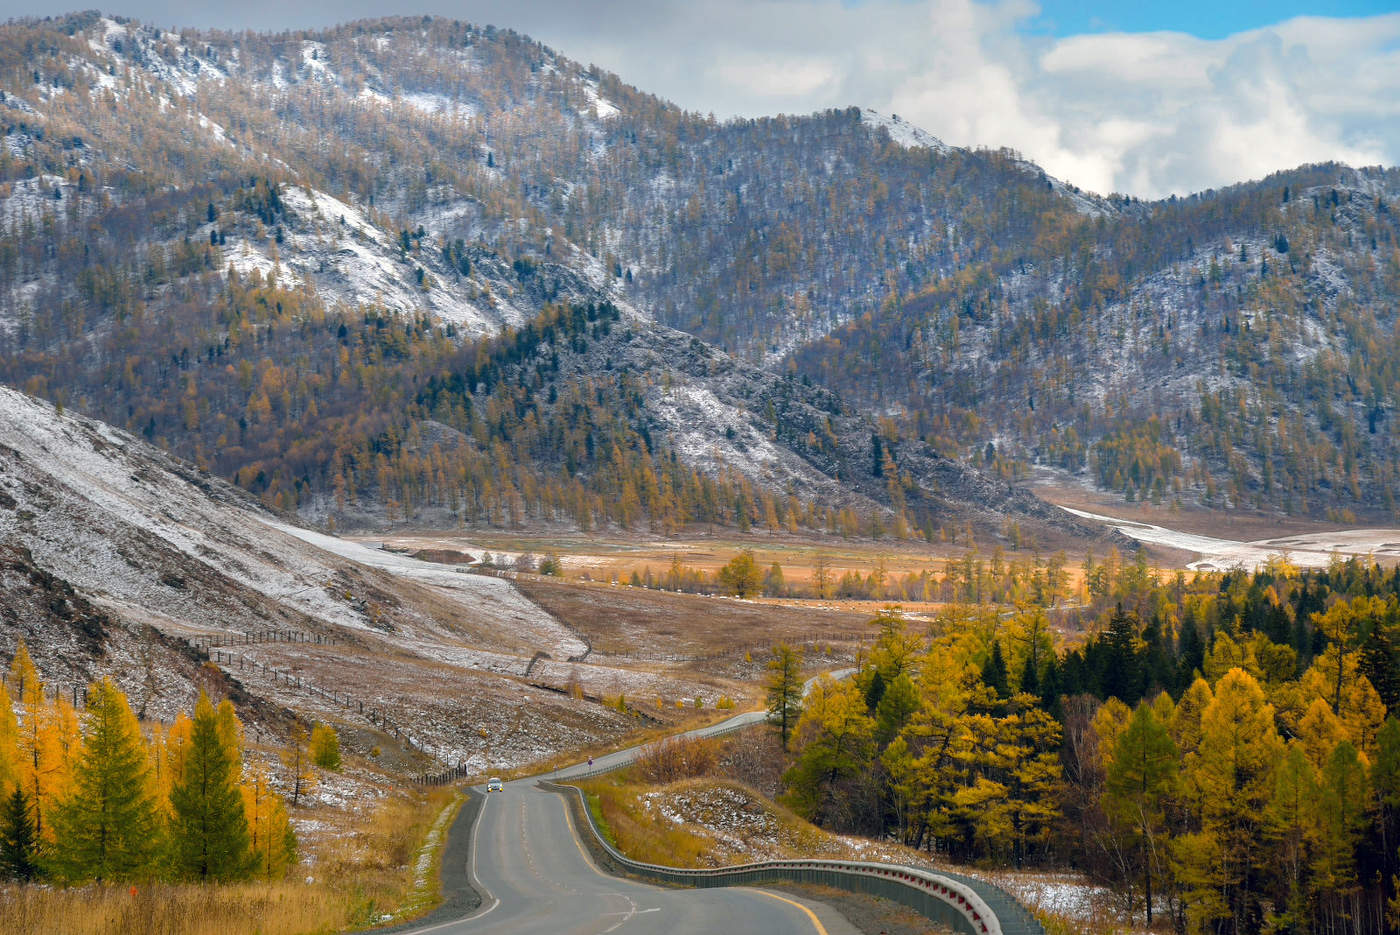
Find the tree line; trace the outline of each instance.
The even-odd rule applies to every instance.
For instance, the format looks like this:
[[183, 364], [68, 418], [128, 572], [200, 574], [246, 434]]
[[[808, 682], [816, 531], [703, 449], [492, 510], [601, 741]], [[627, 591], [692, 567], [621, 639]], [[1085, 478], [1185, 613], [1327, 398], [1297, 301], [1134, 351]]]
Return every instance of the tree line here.
[[960, 861], [1082, 868], [1105, 883], [1145, 921], [1166, 918], [1176, 931], [1220, 935], [1393, 931], [1400, 927], [1400, 720], [1400, 575], [1352, 559], [1324, 570], [1298, 571], [1279, 561], [1255, 573], [1197, 574], [1189, 580], [1147, 580], [1130, 601], [1084, 612], [1093, 634], [1076, 644], [1060, 645], [1042, 615], [971, 607], [949, 610], [924, 633], [913, 630], [894, 607], [876, 616], [874, 641], [851, 680], [819, 683], [805, 702], [793, 694], [792, 649], [778, 647], [768, 677], [770, 708], [793, 752], [784, 780], [789, 805], [832, 829], [886, 836]]

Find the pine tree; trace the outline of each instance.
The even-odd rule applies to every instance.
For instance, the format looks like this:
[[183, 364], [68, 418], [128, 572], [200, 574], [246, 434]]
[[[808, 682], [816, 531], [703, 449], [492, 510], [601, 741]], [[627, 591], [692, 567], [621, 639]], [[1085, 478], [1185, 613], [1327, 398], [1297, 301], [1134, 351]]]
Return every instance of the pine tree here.
[[1285, 750], [1274, 726], [1274, 710], [1256, 679], [1238, 667], [1225, 674], [1201, 715], [1199, 748], [1187, 757], [1187, 777], [1200, 793], [1201, 830], [1176, 841], [1182, 879], [1189, 892], [1193, 925], [1233, 935], [1257, 930], [1262, 914], [1259, 879], [1266, 863], [1261, 838], [1264, 809], [1274, 790], [1273, 770]]
[[179, 781], [172, 786], [171, 854], [174, 870], [189, 879], [225, 881], [243, 878], [250, 872], [252, 865], [247, 818], [238, 785], [241, 763], [236, 750], [231, 751], [220, 729], [219, 718], [206, 694], [201, 692], [192, 722], [189, 746]]
[[765, 680], [768, 716], [769, 722], [778, 725], [782, 746], [786, 750], [793, 729], [802, 710], [801, 653], [785, 643], [779, 643], [772, 648], [772, 657], [767, 664], [768, 675]]
[[1365, 766], [1356, 749], [1349, 741], [1341, 741], [1334, 749], [1319, 774], [1318, 794], [1315, 801], [1316, 823], [1312, 883], [1316, 904], [1328, 917], [1324, 930], [1334, 931], [1339, 929], [1350, 903], [1360, 884], [1356, 869], [1356, 853], [1366, 826], [1366, 807], [1371, 795]]
[[796, 734], [802, 745], [796, 761], [784, 777], [789, 800], [795, 810], [812, 820], [832, 819], [837, 806], [836, 786], [842, 780], [857, 776], [871, 765], [874, 754], [874, 722], [869, 714], [860, 688], [849, 680], [834, 682], [824, 676], [815, 686], [797, 727]]
[[72, 881], [91, 879], [118, 881], [143, 878], [151, 872], [161, 839], [157, 808], [151, 790], [149, 761], [137, 721], [123, 693], [107, 678], [90, 686], [73, 786], [56, 808], [54, 819], [56, 837], [54, 868], [62, 878]]
[[1035, 704], [1033, 696], [1019, 693], [1013, 700], [1014, 712], [999, 720], [998, 731], [1002, 739], [1002, 752], [1005, 756], [1007, 798], [1005, 804], [1016, 863], [1019, 867], [1029, 854], [1032, 846], [1043, 844], [1049, 840], [1052, 828], [1059, 814], [1063, 788], [1063, 772], [1060, 760], [1061, 725]]
[[982, 669], [981, 676], [984, 683], [995, 692], [996, 696], [1003, 699], [1009, 696], [1008, 672], [1004, 657], [999, 640], [994, 640], [992, 649]]
[[308, 736], [306, 730], [300, 723], [295, 723], [291, 731], [289, 746], [282, 751], [281, 758], [282, 763], [287, 772], [286, 779], [287, 785], [291, 790], [293, 807], [297, 806], [301, 797], [310, 793], [314, 787], [316, 779], [308, 749]]
[[18, 641], [16, 651], [11, 663], [9, 683], [14, 685], [17, 695], [22, 702], [27, 704], [30, 697], [42, 698], [42, 683], [22, 636]]
[[1284, 897], [1277, 900], [1269, 919], [1273, 931], [1284, 932], [1302, 930], [1307, 918], [1306, 895], [1304, 884], [1307, 847], [1314, 801], [1317, 795], [1317, 774], [1299, 742], [1288, 742], [1286, 752], [1275, 771], [1273, 793], [1266, 811], [1266, 833], [1274, 855], [1275, 874], [1281, 883]]
[[15, 715], [11, 698], [4, 682], [0, 680], [0, 795], [4, 794], [10, 789], [19, 785], [20, 778], [19, 765], [19, 725]]
[[1138, 621], [1136, 615], [1125, 612], [1120, 603], [1109, 621], [1108, 630], [1104, 638], [1105, 657], [1102, 684], [1103, 697], [1115, 697], [1129, 705], [1136, 703], [1142, 696], [1141, 675], [1141, 662], [1138, 652]]
[[0, 873], [10, 879], [25, 881], [33, 880], [38, 874], [38, 837], [29, 800], [23, 789], [16, 786], [6, 799], [0, 815]]
[[339, 741], [337, 732], [331, 727], [323, 723], [318, 723], [313, 728], [310, 738], [310, 750], [313, 763], [320, 769], [332, 771], [338, 771], [341, 767], [341, 757]]
[[882, 747], [890, 743], [908, 721], [919, 705], [917, 693], [912, 681], [907, 673], [901, 672], [888, 685], [874, 711], [876, 727], [875, 735], [878, 745]]
[[217, 735], [227, 757], [232, 761], [241, 764], [243, 745], [243, 729], [231, 701], [226, 698], [220, 702], [215, 712], [215, 725]]
[[169, 795], [174, 786], [182, 781], [191, 741], [192, 723], [186, 713], [182, 711], [176, 717], [169, 729], [165, 731], [162, 747], [163, 769], [160, 777], [165, 801], [161, 804], [169, 811]]
[[289, 821], [284, 801], [272, 790], [265, 767], [259, 766], [241, 787], [248, 828], [254, 875], [267, 880], [281, 879], [295, 859], [296, 837]]

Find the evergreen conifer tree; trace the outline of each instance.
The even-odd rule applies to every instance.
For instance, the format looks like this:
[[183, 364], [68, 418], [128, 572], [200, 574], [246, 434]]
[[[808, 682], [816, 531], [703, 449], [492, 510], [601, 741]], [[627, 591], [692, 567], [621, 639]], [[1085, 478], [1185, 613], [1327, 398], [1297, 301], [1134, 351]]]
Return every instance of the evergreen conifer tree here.
[[779, 643], [772, 648], [772, 657], [767, 664], [768, 673], [765, 680], [769, 722], [778, 725], [783, 749], [787, 748], [789, 738], [802, 710], [801, 653], [785, 643]]
[[5, 801], [0, 816], [0, 874], [8, 878], [23, 881], [33, 880], [38, 874], [38, 837], [31, 806], [28, 797], [22, 788], [16, 786]]
[[982, 669], [981, 676], [983, 682], [996, 693], [998, 698], [1004, 699], [1009, 696], [1008, 671], [999, 640], [995, 640], [991, 652]]
[[229, 747], [227, 727], [221, 731], [220, 720], [206, 694], [201, 692], [191, 727], [190, 742], [181, 776], [171, 790], [172, 820], [172, 862], [177, 873], [192, 879], [225, 881], [246, 877], [252, 869], [248, 822], [238, 784], [241, 768], [237, 749]]
[[108, 677], [90, 686], [81, 744], [71, 789], [59, 803], [54, 816], [55, 831], [54, 868], [63, 879], [115, 881], [145, 878], [151, 871], [160, 843], [160, 825], [150, 779], [150, 764], [138, 723], [123, 694]]

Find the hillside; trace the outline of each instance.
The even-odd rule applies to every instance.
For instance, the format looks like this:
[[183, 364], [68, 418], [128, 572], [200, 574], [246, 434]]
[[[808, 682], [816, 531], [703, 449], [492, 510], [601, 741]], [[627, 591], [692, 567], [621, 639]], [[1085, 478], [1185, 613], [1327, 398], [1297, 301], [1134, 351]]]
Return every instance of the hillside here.
[[[107, 426], [0, 388], [0, 558], [0, 655], [9, 657], [22, 637], [54, 690], [68, 695], [99, 675], [114, 674], [146, 716], [168, 718], [190, 703], [200, 685], [233, 697], [254, 725], [279, 733], [289, 717], [339, 722], [352, 748], [362, 754], [377, 745], [423, 761], [406, 744], [445, 763], [468, 762], [478, 768], [515, 766], [632, 730], [632, 718], [603, 706], [521, 681], [534, 656], [541, 653], [561, 662], [588, 649], [574, 633], [502, 580], [373, 550], [284, 524], [245, 493]], [[728, 691], [678, 672], [632, 672], [604, 662], [562, 668], [559, 679], [574, 678], [593, 698], [618, 681], [641, 692], [691, 697]]]
[[[265, 35], [163, 30], [120, 19], [85, 14], [0, 27], [0, 349], [0, 379], [114, 422], [233, 480], [275, 507], [366, 524], [411, 520], [631, 522], [621, 498], [630, 472], [652, 530], [676, 523], [640, 492], [647, 472], [691, 489], [679, 522], [763, 523], [766, 503], [792, 499], [814, 529], [849, 507], [866, 530], [900, 525], [897, 501], [792, 440], [758, 461], [726, 443], [739, 428], [709, 376], [647, 371], [685, 394], [630, 404], [585, 348], [554, 347], [550, 371], [590, 374], [595, 446], [560, 466], [527, 414], [490, 379], [455, 394], [466, 413], [405, 415], [425, 383], [459, 382], [503, 326], [519, 331], [561, 307], [614, 307], [630, 329], [672, 343], [672, 328], [770, 373], [802, 373], [901, 452], [929, 451], [995, 476], [966, 512], [947, 496], [934, 526], [1036, 521], [1036, 504], [988, 499], [1004, 483], [1025, 484], [1035, 467], [1078, 473], [1128, 497], [1347, 518], [1392, 514], [1395, 452], [1384, 426], [1397, 397], [1393, 299], [1398, 289], [1393, 172], [1318, 165], [1216, 192], [1155, 203], [1086, 194], [1011, 153], [951, 147], [895, 117], [858, 109], [722, 123], [680, 109], [512, 32], [431, 18], [366, 21], [313, 33]], [[878, 476], [886, 442], [866, 456]], [[837, 487], [792, 465], [804, 461]], [[538, 444], [524, 459], [517, 436]]]
[[801, 370], [867, 405], [896, 406], [930, 443], [1009, 476], [1024, 477], [1030, 464], [1086, 473], [1100, 486], [1134, 499], [1329, 515], [1339, 521], [1394, 518], [1397, 450], [1391, 425], [1398, 397], [1395, 297], [1400, 293], [1400, 171], [1313, 166], [1221, 191], [1152, 205], [1111, 225], [1086, 226], [990, 264], [973, 264], [931, 286], [890, 300], [881, 312], [848, 324], [795, 355]]

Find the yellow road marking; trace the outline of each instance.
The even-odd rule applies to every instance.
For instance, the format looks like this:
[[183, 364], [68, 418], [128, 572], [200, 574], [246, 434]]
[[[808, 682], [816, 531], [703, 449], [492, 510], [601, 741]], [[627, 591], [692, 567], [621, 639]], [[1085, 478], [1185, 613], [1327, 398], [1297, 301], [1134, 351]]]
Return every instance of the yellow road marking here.
[[[828, 931], [814, 912], [803, 904], [767, 891], [745, 887], [735, 887], [754, 893], [760, 894], [790, 905], [802, 911], [813, 925], [817, 935], [829, 935]], [[564, 806], [564, 814], [570, 829], [571, 836], [586, 864], [598, 875], [606, 879], [611, 878], [596, 865], [594, 861], [584, 848], [572, 817], [571, 811], [561, 796], [561, 802]]]
[[[580, 835], [572, 819], [572, 815], [564, 796], [558, 796], [559, 800], [563, 806], [564, 815], [570, 830], [570, 834], [576, 846], [588, 867], [599, 876], [610, 880], [609, 875], [603, 872], [595, 863], [582, 844]], [[583, 807], [587, 808], [586, 802]]]
[[764, 890], [742, 887], [750, 892], [757, 893], [788, 904], [797, 908], [807, 915], [819, 935], [830, 935], [816, 915], [809, 907], [795, 901]]

